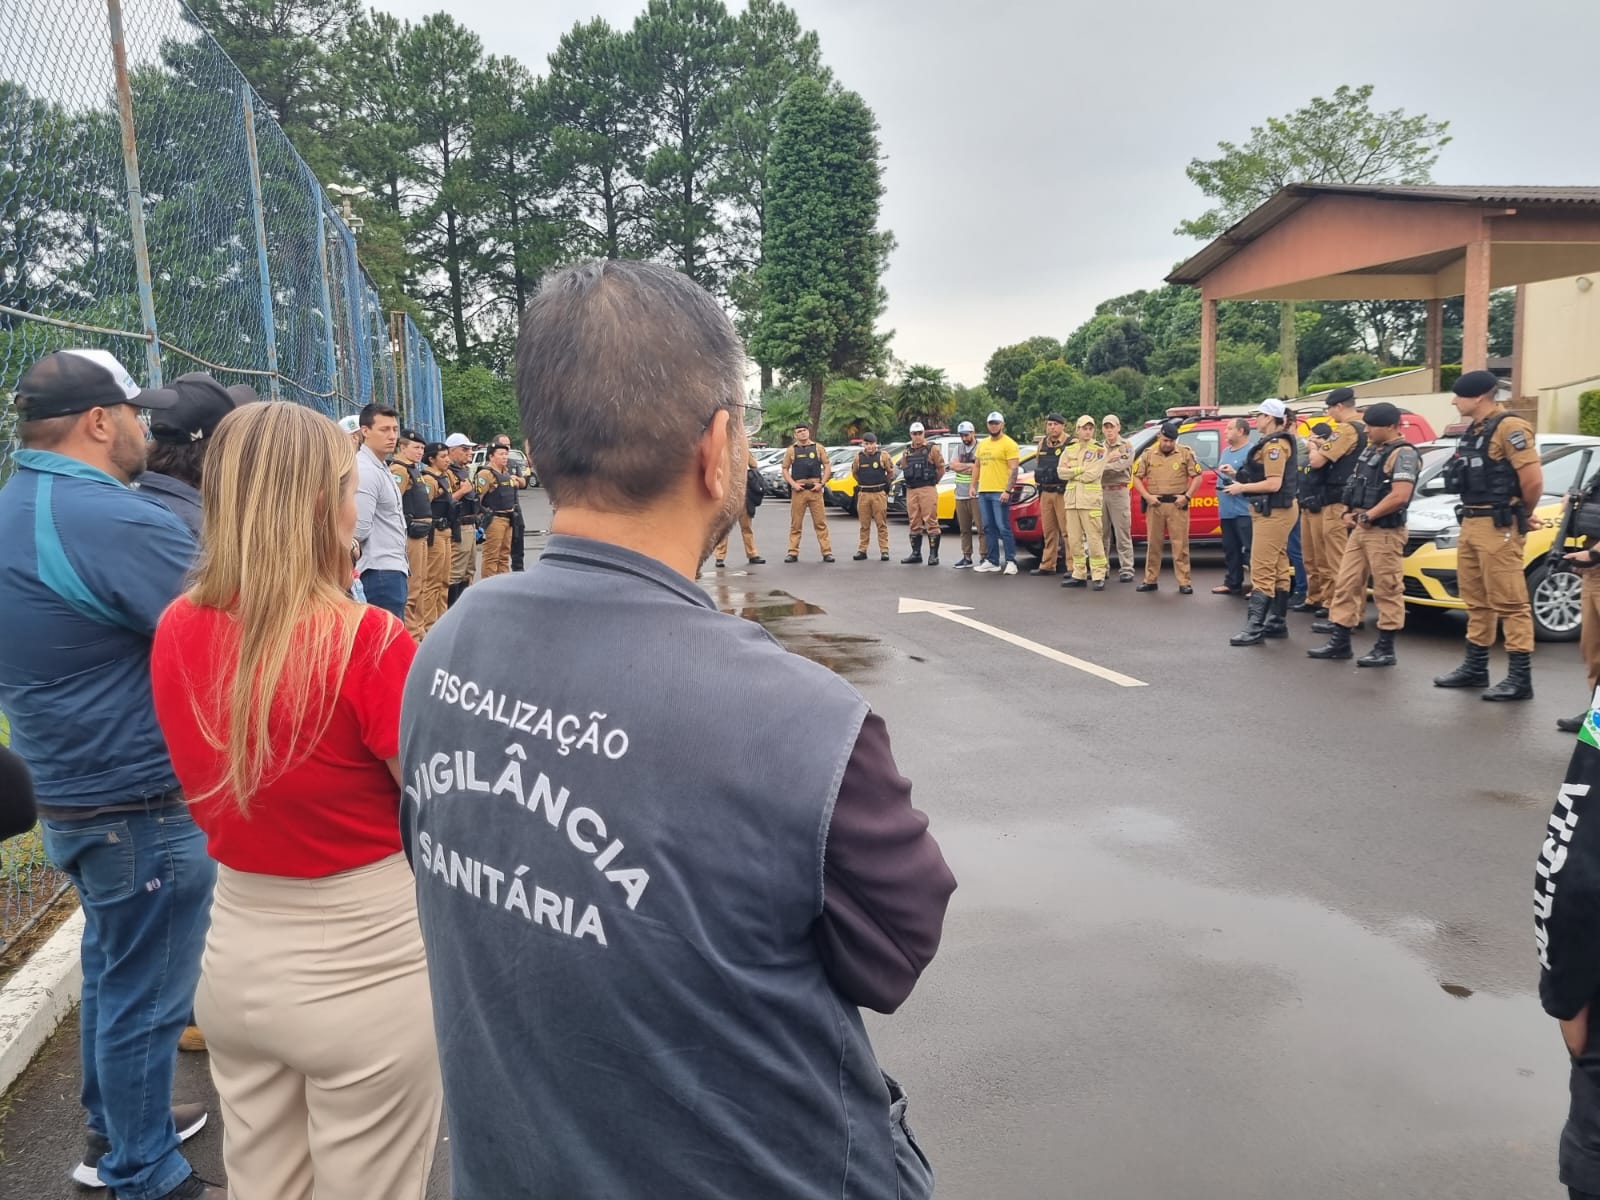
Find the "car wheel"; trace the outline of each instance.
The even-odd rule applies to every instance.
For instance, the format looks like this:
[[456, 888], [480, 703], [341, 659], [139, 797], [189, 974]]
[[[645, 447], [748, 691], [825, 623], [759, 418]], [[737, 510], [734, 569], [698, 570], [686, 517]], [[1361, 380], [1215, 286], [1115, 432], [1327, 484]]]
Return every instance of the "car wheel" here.
[[1542, 560], [1527, 573], [1527, 585], [1537, 640], [1558, 642], [1576, 640], [1581, 636], [1581, 577], [1573, 572], [1549, 572], [1546, 561]]

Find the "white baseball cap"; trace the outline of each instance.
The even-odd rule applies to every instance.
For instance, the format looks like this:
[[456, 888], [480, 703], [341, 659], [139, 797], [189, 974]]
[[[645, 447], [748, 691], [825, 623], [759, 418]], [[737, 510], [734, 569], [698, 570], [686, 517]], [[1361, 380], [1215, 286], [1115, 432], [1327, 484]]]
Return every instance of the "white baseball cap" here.
[[1256, 411], [1267, 415], [1275, 419], [1284, 419], [1287, 414], [1287, 408], [1282, 400], [1275, 398], [1268, 398], [1259, 404]]
[[923, 423], [919, 422], [913, 422], [909, 427], [909, 431], [913, 433], [918, 432], [925, 432], [925, 427]]
[[992, 411], [986, 419], [987, 423], [998, 422], [1004, 424], [1004, 415], [997, 411]]
[[957, 428], [957, 433], [960, 434], [975, 432], [973, 423], [969, 421], [961, 421]]
[[338, 424], [341, 430], [347, 434], [354, 434], [360, 429], [360, 420], [358, 415], [348, 415], [339, 419]]
[[451, 433], [445, 440], [445, 446], [448, 448], [453, 448], [466, 446], [470, 447], [474, 444], [463, 433]]

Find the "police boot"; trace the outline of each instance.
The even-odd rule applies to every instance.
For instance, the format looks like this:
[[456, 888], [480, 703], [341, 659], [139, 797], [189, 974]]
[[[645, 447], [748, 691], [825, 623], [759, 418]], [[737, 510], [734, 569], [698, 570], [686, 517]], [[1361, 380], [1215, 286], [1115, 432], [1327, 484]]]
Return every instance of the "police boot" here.
[[1349, 660], [1353, 655], [1349, 628], [1336, 625], [1327, 643], [1320, 647], [1306, 650], [1307, 656], [1314, 659], [1329, 660]]
[[1247, 613], [1247, 628], [1230, 639], [1230, 646], [1252, 646], [1260, 643], [1264, 636], [1264, 625], [1273, 599], [1264, 593], [1252, 592], [1249, 598]]
[[901, 560], [901, 564], [919, 564], [923, 562], [923, 558], [921, 550], [923, 538], [922, 534], [913, 534], [910, 539], [912, 548], [911, 554]]
[[1531, 655], [1527, 652], [1510, 652], [1508, 672], [1506, 678], [1482, 694], [1482, 700], [1498, 702], [1532, 699], [1534, 695], [1531, 678]]
[[459, 598], [463, 584], [459, 583], [453, 583], [448, 586], [447, 593], [447, 608], [452, 607]]
[[1271, 639], [1280, 639], [1289, 637], [1286, 619], [1290, 598], [1290, 592], [1278, 592], [1272, 599], [1271, 606], [1263, 628], [1263, 637]]
[[1488, 661], [1488, 648], [1468, 642], [1465, 649], [1465, 657], [1463, 663], [1450, 673], [1433, 679], [1434, 686], [1445, 688], [1481, 688], [1489, 686]]
[[939, 555], [940, 535], [934, 534], [929, 536], [929, 554], [926, 565], [935, 566], [939, 565]]
[[1559, 718], [1556, 722], [1556, 726], [1559, 731], [1567, 733], [1576, 733], [1582, 729], [1590, 712], [1586, 710], [1573, 717]]
[[[1338, 626], [1329, 619], [1320, 619], [1313, 622], [1310, 627], [1311, 631], [1315, 633], [1321, 633], [1332, 634]], [[1353, 632], [1360, 632], [1366, 630], [1364, 618], [1358, 620], [1357, 624], [1349, 629]]]
[[1357, 660], [1358, 667], [1369, 668], [1391, 667], [1397, 664], [1394, 643], [1394, 631], [1386, 630], [1379, 630], [1378, 639], [1372, 650]]
[[1319, 605], [1303, 596], [1297, 596], [1295, 602], [1290, 604], [1288, 611], [1297, 613], [1310, 612], [1314, 612], [1318, 609]]

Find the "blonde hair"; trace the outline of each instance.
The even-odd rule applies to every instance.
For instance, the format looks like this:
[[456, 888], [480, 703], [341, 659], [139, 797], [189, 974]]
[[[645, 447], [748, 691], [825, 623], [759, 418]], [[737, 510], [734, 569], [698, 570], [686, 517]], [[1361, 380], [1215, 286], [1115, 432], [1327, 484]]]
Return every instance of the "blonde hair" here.
[[340, 509], [357, 467], [351, 441], [332, 421], [308, 408], [285, 402], [259, 402], [237, 408], [219, 424], [208, 452], [203, 482], [201, 552], [188, 598], [195, 606], [220, 610], [231, 618], [223, 644], [214, 650], [225, 662], [213, 691], [191, 697], [199, 727], [209, 746], [226, 754], [226, 768], [212, 790], [195, 801], [229, 790], [242, 812], [259, 787], [304, 761], [328, 727], [365, 609], [346, 594], [351, 576], [350, 553], [338, 530]]

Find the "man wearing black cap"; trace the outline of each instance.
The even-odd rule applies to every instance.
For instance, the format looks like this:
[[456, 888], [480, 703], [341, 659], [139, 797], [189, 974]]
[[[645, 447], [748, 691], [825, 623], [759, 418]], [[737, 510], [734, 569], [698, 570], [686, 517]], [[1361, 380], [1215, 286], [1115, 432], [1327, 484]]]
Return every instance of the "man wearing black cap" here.
[[449, 449], [445, 442], [429, 442], [424, 445], [420, 466], [429, 494], [434, 529], [431, 541], [423, 590], [422, 619], [425, 634], [446, 610], [453, 548], [450, 533], [459, 521], [452, 477], [449, 468]]
[[520, 508], [516, 491], [526, 487], [526, 479], [509, 471], [510, 440], [498, 436], [489, 446], [485, 463], [476, 473], [474, 478], [480, 506], [480, 518], [484, 532], [481, 578], [486, 579], [510, 571], [512, 542], [516, 527], [516, 516]]
[[[853, 460], [851, 472], [856, 484], [857, 513], [860, 525], [858, 550], [853, 557], [855, 561], [866, 561], [872, 525], [876, 525], [881, 562], [890, 560], [887, 518], [887, 490], [895, 475], [895, 469], [888, 455], [880, 449], [877, 435], [869, 431], [862, 434], [862, 447]], [[914, 536], [913, 541], [921, 540]]]
[[1176, 442], [1182, 426], [1175, 420], [1168, 420], [1161, 427], [1156, 444], [1141, 454], [1134, 468], [1133, 478], [1145, 508], [1147, 523], [1147, 539], [1144, 581], [1136, 588], [1139, 593], [1157, 591], [1165, 538], [1170, 535], [1174, 570], [1180, 594], [1192, 594], [1189, 542], [1190, 522], [1189, 503], [1204, 471], [1192, 449]]
[[12, 747], [31, 768], [46, 854], [74, 883], [84, 916], [80, 1017], [84, 1106], [88, 1114], [88, 1152], [73, 1177], [138, 1200], [174, 1196], [224, 1198], [197, 1180], [179, 1150], [180, 1134], [197, 1132], [204, 1108], [175, 1124], [171, 1102], [176, 1052], [197, 984], [215, 871], [177, 782], [154, 711], [149, 676], [149, 650], [157, 620], [181, 590], [195, 553], [194, 540], [178, 517], [128, 488], [145, 468], [146, 440], [137, 410], [165, 411], [181, 403], [173, 389], [141, 390], [120, 363], [104, 350], [64, 350], [41, 359], [19, 381], [16, 471], [0, 492], [0, 610], [6, 613], [6, 636], [0, 639], [0, 708], [10, 720]]
[[419, 643], [428, 625], [427, 614], [431, 606], [431, 590], [428, 583], [435, 533], [432, 503], [439, 486], [421, 468], [425, 443], [420, 434], [411, 428], [400, 432], [390, 470], [401, 495], [401, 507], [405, 523], [407, 539], [408, 589], [403, 621], [407, 632]]
[[198, 541], [202, 522], [200, 490], [205, 455], [218, 425], [236, 406], [259, 399], [250, 387], [241, 385], [225, 388], [206, 372], [195, 372], [178, 377], [170, 386], [180, 399], [173, 408], [152, 413], [149, 424], [151, 441], [147, 454], [147, 469], [138, 479], [138, 492], [163, 504], [182, 520]]
[[1307, 476], [1303, 481], [1311, 486], [1311, 508], [1302, 497], [1302, 542], [1307, 574], [1306, 596], [1291, 611], [1316, 611], [1319, 616], [1327, 616], [1340, 566], [1347, 534], [1343, 519], [1345, 508], [1342, 498], [1344, 489], [1368, 440], [1364, 423], [1356, 420], [1355, 393], [1350, 387], [1335, 389], [1325, 400], [1329, 433], [1308, 438]]
[[1367, 440], [1340, 495], [1347, 538], [1330, 607], [1330, 641], [1322, 647], [1306, 651], [1315, 659], [1347, 659], [1352, 656], [1350, 633], [1357, 626], [1366, 607], [1365, 593], [1369, 574], [1378, 611], [1378, 640], [1372, 651], [1357, 661], [1360, 668], [1395, 666], [1394, 634], [1404, 626], [1404, 560], [1406, 536], [1406, 511], [1420, 471], [1420, 456], [1414, 447], [1403, 439], [1400, 429], [1401, 412], [1392, 404], [1379, 402], [1366, 411]]
[[[1460, 495], [1460, 533], [1457, 568], [1459, 594], [1469, 613], [1464, 663], [1448, 674], [1434, 679], [1435, 686], [1449, 688], [1487, 688], [1481, 698], [1492, 702], [1532, 699], [1531, 664], [1534, 633], [1524, 571], [1524, 540], [1526, 531], [1544, 524], [1534, 513], [1543, 493], [1543, 477], [1532, 425], [1502, 409], [1495, 399], [1501, 381], [1488, 370], [1463, 373], [1454, 386], [1454, 406], [1468, 424], [1444, 473], [1446, 488]], [[1488, 654], [1502, 625], [1509, 659], [1508, 676], [1489, 689]]]
[[1056, 574], [1059, 555], [1059, 571], [1064, 574], [1070, 573], [1071, 555], [1066, 548], [1067, 521], [1065, 503], [1065, 485], [1060, 472], [1061, 458], [1068, 446], [1064, 414], [1050, 413], [1046, 418], [1046, 435], [1037, 442], [1034, 464], [1035, 485], [1039, 495], [1041, 529], [1044, 541], [1039, 565], [1031, 573], [1037, 575]]

